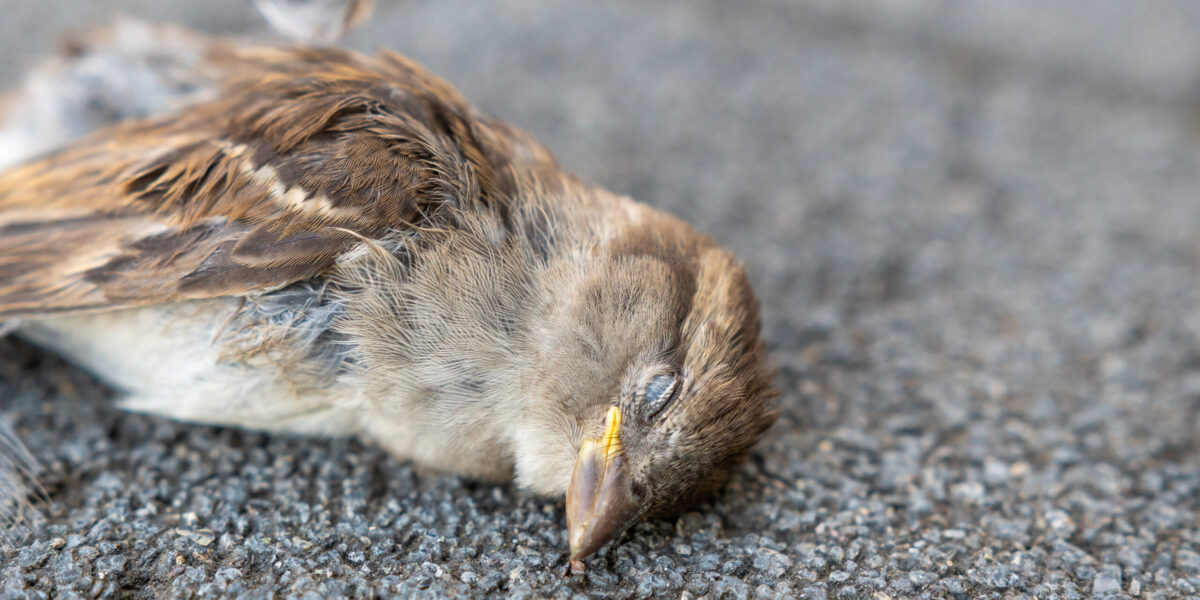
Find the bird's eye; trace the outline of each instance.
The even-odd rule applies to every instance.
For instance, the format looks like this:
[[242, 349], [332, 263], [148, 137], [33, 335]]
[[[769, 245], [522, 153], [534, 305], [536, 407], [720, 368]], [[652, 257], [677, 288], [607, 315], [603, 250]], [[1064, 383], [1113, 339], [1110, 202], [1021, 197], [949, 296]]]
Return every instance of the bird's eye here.
[[646, 419], [652, 419], [664, 410], [674, 399], [678, 386], [678, 378], [673, 375], [658, 375], [653, 377], [647, 385], [644, 392], [644, 401]]

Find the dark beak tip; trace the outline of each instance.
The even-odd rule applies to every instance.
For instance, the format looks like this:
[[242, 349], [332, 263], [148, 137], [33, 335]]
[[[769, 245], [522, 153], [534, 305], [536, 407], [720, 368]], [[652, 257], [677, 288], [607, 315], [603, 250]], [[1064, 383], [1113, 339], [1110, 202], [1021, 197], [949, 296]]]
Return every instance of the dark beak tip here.
[[581, 564], [584, 559], [599, 550], [622, 533], [636, 520], [641, 508], [629, 491], [629, 476], [624, 456], [615, 457], [606, 468], [594, 464], [590, 457], [581, 456], [569, 487], [567, 498], [567, 510], [568, 540], [570, 549], [569, 561]]

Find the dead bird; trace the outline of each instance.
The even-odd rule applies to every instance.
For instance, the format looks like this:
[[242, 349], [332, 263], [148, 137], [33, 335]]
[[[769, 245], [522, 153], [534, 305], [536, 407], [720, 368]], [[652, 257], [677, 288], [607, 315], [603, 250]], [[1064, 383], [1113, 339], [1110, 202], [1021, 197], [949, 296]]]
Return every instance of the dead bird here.
[[190, 421], [314, 435], [360, 435], [420, 464], [486, 480], [509, 479], [537, 494], [566, 497], [571, 567], [643, 518], [670, 513], [712, 493], [775, 418], [773, 379], [761, 338], [757, 304], [740, 261], [682, 221], [563, 173], [549, 151], [524, 132], [475, 110], [452, 86], [396, 53], [368, 57], [337, 49], [250, 47], [224, 42], [205, 46], [203, 62], [213, 87], [168, 115], [122, 121], [0, 175], [0, 326], [62, 354], [125, 391], [124, 408]]

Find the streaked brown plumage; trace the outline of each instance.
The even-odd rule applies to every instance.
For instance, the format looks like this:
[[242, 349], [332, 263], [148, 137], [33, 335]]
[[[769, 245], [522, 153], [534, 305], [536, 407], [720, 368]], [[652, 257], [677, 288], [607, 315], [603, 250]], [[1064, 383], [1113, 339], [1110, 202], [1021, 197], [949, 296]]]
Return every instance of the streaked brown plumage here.
[[771, 377], [760, 338], [757, 304], [738, 261], [681, 221], [563, 174], [548, 151], [523, 132], [479, 113], [454, 88], [399, 55], [362, 56], [334, 49], [250, 48], [214, 41], [204, 59], [219, 75], [212, 97], [170, 115], [118, 124], [0, 176], [0, 322], [96, 371], [130, 394], [126, 406], [183, 419], [276, 430], [362, 435], [422, 464], [489, 479], [512, 477], [536, 493], [567, 496], [571, 559], [581, 560], [643, 516], [668, 512], [715, 490], [774, 417]]
[[[59, 310], [103, 308], [235, 294], [305, 279], [323, 270], [361, 235], [373, 238], [398, 225], [436, 225], [437, 209], [451, 198], [489, 204], [515, 190], [514, 176], [555, 168], [550, 154], [522, 133], [477, 114], [453, 88], [397, 55], [387, 54], [373, 61], [341, 50], [260, 49], [234, 51], [222, 60], [230, 72], [218, 99], [160, 119], [124, 123], [31, 164], [10, 171], [0, 181], [3, 262], [0, 267], [0, 317]], [[89, 244], [72, 258], [97, 260], [96, 264], [60, 261], [64, 241]]]

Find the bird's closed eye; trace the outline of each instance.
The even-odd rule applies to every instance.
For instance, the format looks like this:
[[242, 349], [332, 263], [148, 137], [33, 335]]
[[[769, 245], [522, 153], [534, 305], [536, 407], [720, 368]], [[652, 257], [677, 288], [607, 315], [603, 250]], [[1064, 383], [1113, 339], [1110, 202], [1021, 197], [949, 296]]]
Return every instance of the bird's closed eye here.
[[673, 375], [655, 375], [645, 387], [643, 403], [646, 419], [652, 419], [662, 412], [675, 398], [678, 388], [678, 378]]

